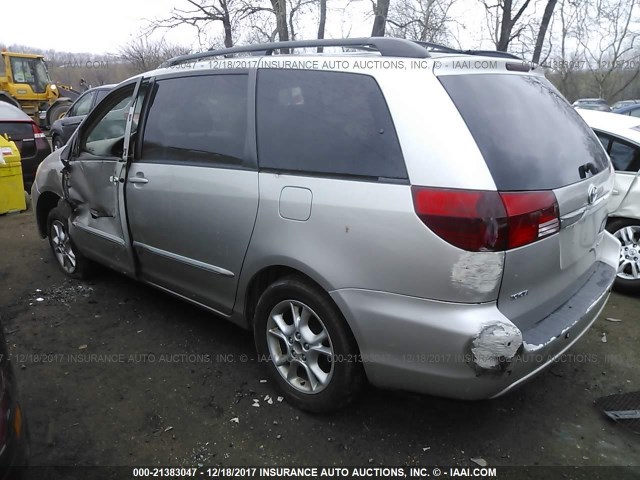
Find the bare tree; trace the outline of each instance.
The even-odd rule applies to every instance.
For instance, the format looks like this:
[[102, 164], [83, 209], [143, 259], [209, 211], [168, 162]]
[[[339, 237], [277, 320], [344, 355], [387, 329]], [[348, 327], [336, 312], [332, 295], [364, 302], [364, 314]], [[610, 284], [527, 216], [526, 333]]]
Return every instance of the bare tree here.
[[134, 74], [141, 73], [158, 67], [161, 63], [170, 58], [180, 55], [186, 54], [190, 52], [190, 48], [178, 45], [168, 43], [164, 40], [155, 41], [150, 40], [146, 37], [142, 37], [136, 40], [133, 40], [120, 48], [119, 53], [124, 60], [132, 65]]
[[538, 31], [533, 55], [532, 60], [533, 63], [539, 63], [543, 48], [545, 39], [549, 25], [552, 19], [554, 10], [558, 0], [547, 0], [547, 1], [543, 15]]
[[587, 67], [595, 82], [598, 96], [607, 99], [611, 99], [615, 97], [640, 76], [640, 53], [638, 46], [640, 39], [640, 31], [637, 30], [638, 12], [640, 0], [599, 0], [595, 2], [584, 2], [579, 4], [577, 33], [576, 38], [586, 62]]
[[270, 0], [272, 8], [272, 11], [275, 16], [276, 22], [276, 30], [280, 41], [289, 41], [289, 32], [287, 18], [287, 4], [286, 0]]
[[390, 0], [372, 0], [372, 5], [374, 17], [374, 22], [371, 35], [372, 37], [379, 36], [385, 36], [385, 31], [386, 25], [390, 4]]
[[[324, 39], [325, 37], [326, 20], [327, 10], [327, 0], [319, 0], [319, 15], [318, 28], [317, 39]], [[317, 51], [319, 53], [323, 53], [323, 48], [318, 46]]]
[[402, 3], [398, 2], [394, 4], [387, 20], [391, 34], [397, 37], [423, 41], [446, 43], [450, 35], [446, 24], [453, 20], [449, 17], [449, 10], [455, 4], [457, 0], [406, 0]]
[[497, 51], [506, 51], [512, 41], [520, 36], [526, 26], [521, 22], [523, 15], [531, 3], [531, 0], [479, 0], [485, 8], [486, 17], [486, 21], [490, 31], [492, 40], [495, 45]]
[[240, 0], [180, 0], [186, 4], [184, 8], [180, 7], [174, 7], [167, 18], [152, 20], [146, 33], [161, 29], [169, 29], [183, 25], [189, 25], [195, 28], [201, 43], [207, 32], [208, 27], [220, 21], [224, 34], [224, 46], [228, 48], [234, 46], [234, 25], [238, 20], [251, 13]]

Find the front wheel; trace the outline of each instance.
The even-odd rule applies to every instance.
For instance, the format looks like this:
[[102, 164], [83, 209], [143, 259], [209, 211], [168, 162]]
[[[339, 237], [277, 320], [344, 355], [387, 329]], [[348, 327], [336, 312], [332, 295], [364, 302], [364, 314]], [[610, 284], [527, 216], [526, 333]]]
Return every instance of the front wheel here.
[[257, 351], [289, 402], [301, 409], [313, 412], [326, 412], [339, 409], [354, 400], [364, 385], [364, 373], [355, 339], [341, 314], [329, 296], [318, 287], [297, 276], [292, 276], [278, 280], [267, 288], [259, 299], [254, 316], [254, 332]]
[[47, 231], [50, 246], [58, 264], [65, 274], [73, 278], [82, 279], [89, 277], [93, 269], [93, 263], [78, 251], [69, 234], [68, 227], [68, 218], [60, 208], [56, 207], [49, 213], [47, 221]]
[[614, 288], [619, 291], [629, 293], [640, 293], [640, 220], [617, 219], [610, 222], [607, 226], [607, 230], [615, 236], [621, 242], [621, 247], [617, 277], [614, 284]]
[[52, 142], [54, 151], [55, 150], [57, 150], [61, 148], [65, 145], [61, 138], [58, 136], [54, 136]]

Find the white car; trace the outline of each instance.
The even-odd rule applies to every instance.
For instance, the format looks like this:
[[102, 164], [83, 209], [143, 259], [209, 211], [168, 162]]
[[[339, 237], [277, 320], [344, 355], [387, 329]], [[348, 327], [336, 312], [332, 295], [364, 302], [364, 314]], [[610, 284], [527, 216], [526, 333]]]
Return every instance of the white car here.
[[640, 167], [640, 119], [611, 113], [583, 110], [577, 111], [595, 132], [609, 155], [616, 172], [615, 177], [615, 186], [609, 202], [610, 211], [607, 229], [617, 237], [622, 245], [619, 267], [615, 286], [618, 290], [636, 293], [640, 291], [640, 181], [638, 180]]

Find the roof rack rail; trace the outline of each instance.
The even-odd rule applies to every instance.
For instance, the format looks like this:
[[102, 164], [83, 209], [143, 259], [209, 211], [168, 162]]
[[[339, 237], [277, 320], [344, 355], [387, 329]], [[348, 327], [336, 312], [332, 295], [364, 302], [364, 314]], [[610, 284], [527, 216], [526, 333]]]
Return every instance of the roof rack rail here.
[[450, 47], [440, 44], [430, 42], [422, 41], [415, 41], [413, 42], [429, 50], [437, 52], [446, 53], [462, 53], [461, 50]]
[[484, 56], [502, 58], [513, 59], [517, 60], [524, 61], [521, 57], [507, 52], [502, 51], [486, 50], [466, 50], [460, 52], [462, 53], [472, 55]]
[[414, 42], [429, 50], [440, 53], [461, 54], [483, 56], [512, 59], [524, 61], [521, 57], [507, 52], [490, 50], [474, 50], [468, 49], [466, 50], [458, 49], [435, 43], [419, 41]]
[[427, 50], [415, 42], [409, 40], [389, 37], [372, 37], [370, 38], [324, 39], [278, 42], [241, 46], [215, 50], [211, 50], [194, 54], [178, 56], [168, 60], [161, 66], [168, 67], [190, 61], [195, 61], [206, 58], [231, 55], [238, 53], [254, 53], [262, 55], [271, 55], [275, 50], [316, 47], [344, 47], [356, 49], [371, 50], [377, 51], [383, 56], [417, 58], [426, 58], [430, 56]]

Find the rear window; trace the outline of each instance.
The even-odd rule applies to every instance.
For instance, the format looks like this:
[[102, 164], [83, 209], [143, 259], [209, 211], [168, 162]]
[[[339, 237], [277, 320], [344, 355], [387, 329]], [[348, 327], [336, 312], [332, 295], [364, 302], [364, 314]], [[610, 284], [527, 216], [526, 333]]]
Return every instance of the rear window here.
[[584, 175], [584, 165], [591, 164], [587, 176], [594, 175], [608, 168], [608, 160], [597, 138], [575, 110], [546, 79], [527, 75], [474, 74], [441, 76], [440, 80], [463, 117], [481, 152], [499, 190], [507, 191], [555, 189], [580, 181]]
[[8, 135], [9, 140], [19, 140], [27, 138], [33, 138], [33, 133], [32, 124], [25, 122], [4, 122], [0, 121], [0, 135]]
[[407, 175], [397, 136], [387, 105], [378, 85], [372, 77], [359, 74], [295, 70], [263, 70], [259, 71], [257, 97], [258, 150], [260, 167], [287, 171], [364, 177], [406, 179]]

